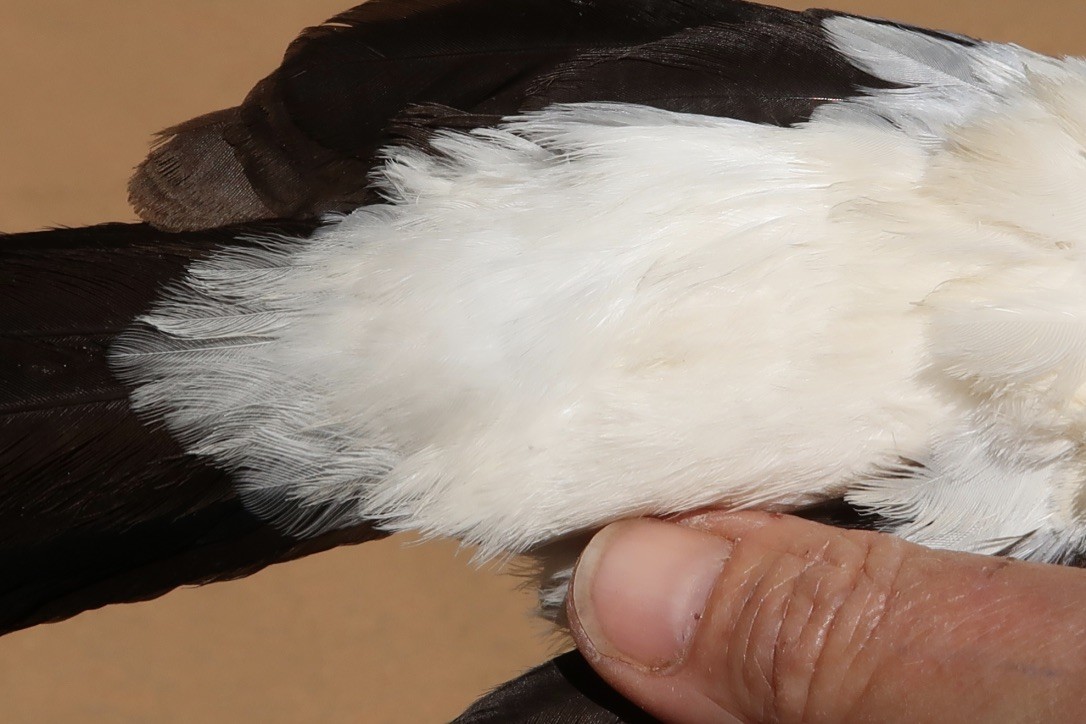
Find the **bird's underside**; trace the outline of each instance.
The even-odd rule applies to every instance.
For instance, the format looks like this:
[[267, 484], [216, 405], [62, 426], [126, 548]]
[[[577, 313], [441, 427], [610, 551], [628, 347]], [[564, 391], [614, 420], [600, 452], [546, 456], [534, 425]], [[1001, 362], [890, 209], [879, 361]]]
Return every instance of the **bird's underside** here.
[[[719, 506], [792, 510], [832, 522], [882, 528], [923, 544], [1057, 562], [1074, 560], [1086, 544], [1084, 469], [1086, 340], [1080, 189], [1086, 187], [1086, 63], [827, 11], [793, 12], [724, 0], [375, 0], [304, 34], [242, 104], [169, 130], [131, 181], [132, 202], [150, 224], [12, 235], [0, 241], [0, 629], [11, 630], [116, 601], [150, 598], [178, 585], [236, 577], [273, 562], [403, 529], [461, 539], [490, 557], [524, 553], [537, 559], [544, 614], [558, 614], [569, 569], [586, 535], [613, 519]], [[569, 721], [631, 721], [572, 659], [535, 671], [465, 714], [465, 722], [528, 720], [556, 700]]]

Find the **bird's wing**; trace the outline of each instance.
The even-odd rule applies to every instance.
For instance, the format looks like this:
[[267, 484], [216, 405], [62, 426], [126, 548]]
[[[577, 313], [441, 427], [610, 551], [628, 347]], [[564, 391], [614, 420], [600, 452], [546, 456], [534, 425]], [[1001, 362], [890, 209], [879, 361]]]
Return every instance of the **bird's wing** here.
[[523, 0], [514, 3], [491, 0], [373, 0], [305, 31], [290, 47], [280, 67], [256, 85], [241, 105], [197, 118], [166, 131], [130, 182], [130, 198], [140, 216], [161, 229], [184, 230], [266, 218], [315, 216], [328, 211], [347, 211], [375, 198], [366, 178], [385, 145], [422, 127], [491, 125], [505, 116], [559, 102], [615, 101], [785, 125], [806, 120], [817, 106], [888, 84], [856, 68], [829, 43], [821, 24], [827, 13], [799, 13], [732, 0]]
[[132, 324], [162, 289], [183, 274], [187, 265], [219, 248], [249, 244], [238, 239], [248, 233], [304, 233], [310, 224], [281, 223], [274, 226], [183, 234], [160, 233], [145, 225], [114, 225], [0, 236], [0, 481], [0, 633], [65, 617], [109, 603], [153, 598], [177, 586], [244, 576], [275, 562], [376, 536], [366, 525], [307, 539], [289, 537], [244, 510], [229, 474], [189, 455], [161, 428], [135, 414], [128, 389], [111, 371], [107, 355], [115, 337]]

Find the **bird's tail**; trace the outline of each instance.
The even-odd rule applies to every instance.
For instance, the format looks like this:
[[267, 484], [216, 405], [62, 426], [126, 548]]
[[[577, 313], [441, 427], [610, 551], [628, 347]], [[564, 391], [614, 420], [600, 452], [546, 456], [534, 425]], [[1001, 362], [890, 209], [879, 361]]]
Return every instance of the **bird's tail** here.
[[178, 586], [241, 577], [270, 564], [379, 535], [366, 526], [329, 532], [307, 539], [290, 536], [262, 522], [244, 508], [228, 473], [184, 452], [162, 427], [143, 418], [132, 409], [126, 384], [109, 366], [109, 351], [113, 343], [191, 263], [222, 247], [247, 243], [240, 239], [263, 233], [306, 235], [313, 226], [281, 223], [271, 226], [180, 234], [161, 233], [145, 225], [118, 224], [0, 236], [0, 633], [59, 619], [110, 603], [150, 599]]

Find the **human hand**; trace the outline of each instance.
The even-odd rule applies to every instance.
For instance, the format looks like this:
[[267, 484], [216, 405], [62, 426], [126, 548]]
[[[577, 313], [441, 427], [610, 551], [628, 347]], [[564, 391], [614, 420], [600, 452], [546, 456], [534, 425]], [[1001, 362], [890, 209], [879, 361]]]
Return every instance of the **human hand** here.
[[796, 518], [769, 514], [712, 512], [673, 522], [642, 520], [615, 523], [594, 537], [577, 566], [568, 607], [576, 643], [600, 675], [629, 699], [657, 717], [673, 722], [1020, 721], [1072, 721], [1086, 716], [1086, 571], [927, 549], [884, 534], [840, 530]]

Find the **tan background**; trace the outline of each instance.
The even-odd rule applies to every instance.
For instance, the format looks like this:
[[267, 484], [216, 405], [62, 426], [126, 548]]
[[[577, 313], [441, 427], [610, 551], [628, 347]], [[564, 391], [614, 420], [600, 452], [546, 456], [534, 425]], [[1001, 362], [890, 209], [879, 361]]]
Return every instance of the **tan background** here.
[[[471, 570], [450, 544], [407, 546], [393, 540], [329, 553], [264, 571], [248, 580], [178, 591], [154, 602], [109, 608], [0, 639], [0, 722], [421, 722], [446, 720], [491, 686], [544, 659], [549, 650], [529, 618], [530, 598], [514, 592], [512, 580]], [[0, 0], [0, 231], [131, 219], [123, 185], [154, 131], [197, 114], [236, 103], [256, 80], [273, 68], [296, 31], [347, 7], [349, 0]], [[840, 0], [833, 7], [1019, 43], [1048, 53], [1086, 53], [1086, 4], [1080, 0]]]

